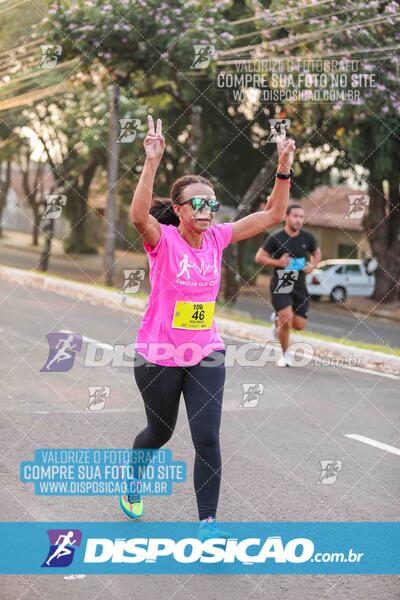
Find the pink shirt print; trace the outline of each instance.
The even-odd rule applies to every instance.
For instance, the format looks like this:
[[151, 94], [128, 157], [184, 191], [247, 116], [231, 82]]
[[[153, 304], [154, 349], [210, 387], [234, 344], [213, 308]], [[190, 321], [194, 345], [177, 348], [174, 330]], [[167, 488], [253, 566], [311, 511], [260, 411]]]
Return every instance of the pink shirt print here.
[[225, 345], [216, 328], [214, 318], [210, 329], [189, 330], [172, 327], [175, 305], [176, 301], [204, 302], [212, 302], [216, 300], [220, 286], [222, 253], [232, 239], [232, 223], [224, 223], [211, 226], [204, 232], [201, 249], [193, 248], [183, 239], [175, 226], [160, 224], [161, 236], [153, 250], [145, 240], [143, 244], [149, 259], [151, 291], [147, 307], [137, 334], [135, 345], [136, 351], [150, 362], [166, 366], [190, 366], [198, 363], [206, 356], [216, 350], [224, 349]]

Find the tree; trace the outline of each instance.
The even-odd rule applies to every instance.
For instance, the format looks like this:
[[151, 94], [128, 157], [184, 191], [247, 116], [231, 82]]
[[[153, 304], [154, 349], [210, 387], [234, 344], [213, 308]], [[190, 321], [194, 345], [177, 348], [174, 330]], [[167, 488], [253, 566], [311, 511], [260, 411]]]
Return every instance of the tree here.
[[[361, 178], [368, 183], [370, 206], [363, 223], [372, 253], [379, 261], [374, 298], [379, 302], [388, 302], [396, 298], [400, 271], [400, 255], [399, 250], [400, 228], [399, 177], [398, 171], [399, 139], [400, 82], [398, 76], [396, 48], [399, 41], [399, 29], [400, 9], [397, 1], [374, 1], [355, 6], [351, 0], [338, 0], [335, 5], [294, 0], [284, 3], [280, 0], [272, 2], [264, 17], [272, 25], [267, 33], [270, 48], [279, 56], [301, 56], [303, 60], [325, 61], [327, 68], [335, 61], [358, 61], [358, 73], [365, 76], [378, 76], [373, 83], [365, 87], [360, 100], [296, 104], [285, 108], [302, 130], [304, 146], [325, 153], [325, 168], [328, 172], [333, 164], [339, 168], [343, 177], [347, 177], [350, 170], [359, 177], [360, 166], [365, 168]], [[389, 181], [389, 196], [384, 195], [383, 180]], [[305, 159], [301, 170], [310, 161]], [[309, 135], [303, 136], [309, 126]], [[334, 160], [329, 162], [329, 154]]]
[[31, 127], [42, 144], [55, 181], [55, 186], [58, 191], [66, 196], [67, 200], [63, 214], [71, 223], [71, 231], [65, 243], [65, 252], [96, 252], [95, 248], [88, 243], [86, 237], [86, 229], [87, 219], [90, 211], [87, 203], [89, 190], [97, 168], [105, 163], [107, 126], [105, 116], [107, 109], [106, 99], [102, 91], [91, 85], [71, 85], [70, 91], [63, 96], [52, 99], [48, 102], [40, 101], [33, 109], [25, 111], [29, 114]]
[[[88, 3], [55, 2], [51, 10], [51, 42], [63, 44], [63, 54], [67, 60], [79, 54], [86, 59], [86, 68], [94, 73], [100, 63], [106, 70], [109, 81], [115, 82], [129, 94], [150, 104], [166, 124], [167, 146], [160, 176], [161, 184], [158, 194], [167, 195], [171, 180], [184, 173], [193, 170], [211, 179], [223, 201], [231, 205], [236, 205], [273, 151], [272, 146], [260, 150], [259, 138], [265, 114], [259, 112], [251, 119], [214, 86], [212, 69], [193, 69], [195, 56], [194, 51], [197, 46], [214, 47], [220, 52], [233, 39], [227, 17], [233, 17], [239, 4], [239, 14], [243, 15], [244, 3], [175, 0], [168, 3], [138, 1], [135, 5], [123, 0], [114, 0], [106, 4], [96, 0]], [[237, 272], [238, 265], [233, 262], [228, 272]], [[259, 124], [258, 132], [252, 125], [252, 121]], [[231, 165], [240, 165], [241, 169], [233, 169]], [[108, 31], [107, 36], [101, 36], [102, 31]]]
[[32, 242], [33, 246], [37, 246], [40, 230], [40, 221], [43, 213], [45, 201], [44, 197], [42, 176], [44, 164], [42, 162], [41, 157], [37, 162], [32, 161], [32, 151], [31, 146], [28, 140], [24, 139], [16, 155], [16, 159], [22, 179], [22, 188], [25, 194], [25, 198], [33, 213]]
[[21, 144], [21, 139], [16, 131], [21, 122], [20, 115], [11, 112], [7, 113], [0, 124], [0, 237], [2, 237], [2, 214], [6, 204], [7, 198], [11, 183], [12, 167], [13, 160]]

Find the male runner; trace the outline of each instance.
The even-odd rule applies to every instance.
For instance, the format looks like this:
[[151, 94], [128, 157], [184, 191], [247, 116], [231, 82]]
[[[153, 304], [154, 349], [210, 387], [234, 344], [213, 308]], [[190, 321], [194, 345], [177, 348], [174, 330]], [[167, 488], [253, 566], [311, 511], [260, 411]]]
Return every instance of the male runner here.
[[274, 336], [279, 338], [283, 353], [283, 357], [278, 361], [278, 366], [292, 366], [291, 358], [288, 351], [290, 327], [300, 331], [305, 328], [309, 304], [309, 295], [306, 288], [305, 278], [306, 274], [311, 273], [321, 259], [321, 252], [313, 235], [303, 230], [304, 220], [304, 211], [300, 205], [292, 204], [286, 209], [285, 225], [284, 229], [270, 235], [258, 251], [255, 258], [256, 263], [275, 267], [270, 286], [272, 304], [275, 311], [270, 319], [274, 322]]

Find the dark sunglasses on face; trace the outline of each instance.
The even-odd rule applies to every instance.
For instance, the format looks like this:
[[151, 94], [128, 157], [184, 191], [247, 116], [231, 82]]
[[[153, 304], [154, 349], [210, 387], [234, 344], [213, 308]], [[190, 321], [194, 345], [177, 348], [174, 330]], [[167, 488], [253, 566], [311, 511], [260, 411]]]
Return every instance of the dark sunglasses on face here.
[[204, 209], [205, 205], [209, 207], [211, 212], [217, 212], [220, 206], [220, 202], [215, 199], [217, 198], [206, 198], [195, 196], [185, 201], [177, 203], [179, 205], [183, 205], [190, 202], [194, 210], [200, 210]]

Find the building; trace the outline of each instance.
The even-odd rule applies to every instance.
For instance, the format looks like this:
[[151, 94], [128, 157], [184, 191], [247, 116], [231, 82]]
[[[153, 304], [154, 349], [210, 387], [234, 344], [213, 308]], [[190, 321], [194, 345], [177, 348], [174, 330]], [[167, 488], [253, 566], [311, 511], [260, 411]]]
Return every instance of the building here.
[[317, 238], [324, 259], [333, 258], [361, 258], [371, 253], [367, 237], [363, 229], [362, 220], [363, 213], [367, 212], [368, 208], [361, 209], [356, 213], [350, 209], [353, 199], [348, 196], [363, 196], [366, 192], [343, 186], [330, 187], [322, 185], [304, 198], [296, 202], [303, 207], [305, 214], [305, 228]]

